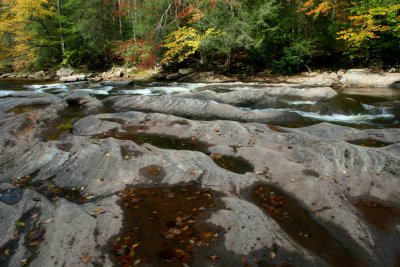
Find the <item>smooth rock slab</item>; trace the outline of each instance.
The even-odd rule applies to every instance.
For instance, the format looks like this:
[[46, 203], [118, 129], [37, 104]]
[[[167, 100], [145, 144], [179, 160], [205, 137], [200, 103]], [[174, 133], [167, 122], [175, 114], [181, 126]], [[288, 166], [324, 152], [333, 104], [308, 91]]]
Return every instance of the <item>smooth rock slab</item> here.
[[349, 87], [349, 86], [360, 87], [383, 87], [381, 88], [388, 87], [400, 87], [400, 73], [372, 73], [367, 70], [363, 69], [350, 69], [343, 76], [340, 81], [342, 85]]
[[299, 121], [303, 118], [296, 113], [284, 111], [272, 111], [268, 112], [264, 111], [245, 111], [230, 105], [218, 103], [214, 101], [194, 99], [190, 98], [180, 98], [172, 96], [133, 96], [125, 97], [110, 97], [105, 100], [105, 103], [111, 103], [116, 111], [143, 111], [163, 113], [179, 116], [203, 119], [219, 119], [240, 121], [249, 122], [269, 123], [273, 124], [286, 123], [294, 123]]
[[[329, 87], [321, 87], [302, 89], [285, 86], [267, 87], [257, 89], [246, 89], [240, 90], [240, 87], [236, 88], [231, 88], [235, 91], [224, 93], [219, 93], [209, 90], [205, 90], [200, 92], [186, 93], [181, 93], [177, 95], [177, 97], [192, 98], [206, 100], [213, 100], [222, 103], [234, 105], [241, 105], [251, 103], [259, 105], [269, 101], [272, 98], [293, 98], [303, 100], [310, 100], [317, 101], [329, 99], [337, 95], [336, 91]], [[258, 85], [256, 86], [260, 87], [263, 85]]]

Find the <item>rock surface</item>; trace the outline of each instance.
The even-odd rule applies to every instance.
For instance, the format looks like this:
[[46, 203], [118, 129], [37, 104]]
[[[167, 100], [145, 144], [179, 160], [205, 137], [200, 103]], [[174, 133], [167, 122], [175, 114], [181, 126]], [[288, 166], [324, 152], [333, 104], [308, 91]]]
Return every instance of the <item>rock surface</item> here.
[[225, 104], [221, 104], [214, 101], [206, 100], [201, 100], [190, 98], [185, 98], [170, 96], [138, 96], [118, 97], [110, 97], [105, 100], [105, 103], [111, 104], [114, 109], [118, 111], [127, 111], [132, 110], [147, 111], [171, 114], [184, 117], [204, 119], [220, 119], [241, 121], [250, 122], [270, 123], [273, 124], [286, 122], [287, 123], [294, 123], [297, 121], [301, 120], [301, 116], [295, 113], [284, 111], [247, 111]]
[[57, 70], [56, 74], [59, 78], [71, 76], [74, 72], [74, 70], [69, 68], [59, 68], [61, 69]]
[[[393, 266], [396, 254], [387, 253], [400, 247], [397, 241], [389, 240], [354, 206], [354, 201], [362, 198], [395, 207], [400, 206], [400, 166], [400, 129], [379, 129], [361, 130], [324, 123], [302, 128], [273, 127], [264, 124], [282, 120], [296, 120], [289, 114], [245, 111], [227, 104], [239, 105], [247, 101], [265, 101], [269, 97], [284, 94], [310, 99], [325, 99], [334, 96], [329, 89], [271, 89], [265, 90], [241, 91], [219, 94], [208, 91], [190, 95], [147, 97], [149, 96], [109, 97], [103, 102], [80, 91], [57, 95], [11, 94], [0, 99], [0, 214], [1, 250], [0, 265], [5, 266], [18, 266], [26, 261], [32, 266], [110, 266], [115, 264], [115, 252], [110, 245], [124, 226], [123, 207], [119, 205], [120, 193], [128, 186], [152, 187], [191, 184], [220, 193], [217, 199], [223, 207], [211, 214], [201, 223], [219, 228], [222, 242], [215, 244], [215, 252], [228, 251], [235, 262], [247, 261], [250, 266], [258, 266], [254, 259], [277, 265], [292, 263], [303, 266], [340, 266], [340, 262], [335, 262], [311, 246], [305, 245], [292, 235], [261, 205], [248, 194], [259, 185], [273, 186], [295, 200], [299, 207], [321, 226], [330, 238], [327, 242], [338, 242], [345, 250], [367, 266]], [[45, 128], [60, 128], [56, 123], [63, 111], [67, 111], [73, 105], [78, 105], [87, 116], [73, 123], [73, 127], [58, 139], [48, 140], [43, 135]], [[229, 156], [250, 164], [252, 169], [239, 174], [217, 161], [224, 156]], [[384, 144], [384, 147], [369, 147], [362, 141], [371, 139]], [[114, 113], [102, 113], [105, 103], [115, 109]], [[214, 119], [205, 122], [188, 118]], [[395, 231], [396, 224], [389, 227]], [[79, 195], [74, 200], [71, 194]], [[21, 110], [13, 108], [29, 107]]]
[[58, 80], [61, 82], [70, 82], [85, 81], [86, 79], [86, 75], [81, 74], [77, 75], [79, 74], [75, 75], [74, 75], [62, 77]]
[[269, 102], [279, 97], [290, 97], [301, 100], [324, 100], [329, 99], [337, 95], [336, 91], [329, 87], [321, 87], [306, 89], [299, 89], [290, 87], [281, 86], [277, 87], [273, 87], [258, 89], [247, 89], [239, 87], [235, 91], [223, 93], [218, 93], [211, 90], [206, 90], [196, 93], [181, 93], [176, 96], [181, 97], [187, 97], [205, 100], [212, 100], [223, 103], [234, 105], [247, 105], [251, 104], [256, 105], [261, 105]]
[[358, 87], [376, 87], [380, 88], [389, 87], [400, 87], [400, 73], [372, 73], [367, 70], [363, 69], [351, 69], [346, 72], [342, 77], [340, 81], [342, 85], [349, 87], [351, 86]]

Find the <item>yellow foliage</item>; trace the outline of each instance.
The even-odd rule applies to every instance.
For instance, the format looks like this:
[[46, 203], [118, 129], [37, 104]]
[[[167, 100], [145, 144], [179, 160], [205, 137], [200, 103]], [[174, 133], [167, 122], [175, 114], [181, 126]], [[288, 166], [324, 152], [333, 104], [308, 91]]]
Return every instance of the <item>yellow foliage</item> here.
[[323, 0], [317, 3], [313, 0], [308, 0], [301, 6], [300, 11], [305, 11], [307, 15], [312, 16], [315, 18], [321, 15], [327, 15], [331, 9], [332, 9], [334, 4], [333, 5], [332, 0]]
[[14, 0], [9, 2], [9, 4], [6, 8], [1, 17], [0, 24], [0, 36], [1, 40], [8, 39], [10, 43], [6, 46], [9, 48], [5, 51], [13, 58], [13, 67], [18, 70], [29, 67], [36, 59], [36, 53], [34, 48], [30, 44], [37, 38], [36, 34], [30, 31], [28, 26], [36, 20], [54, 16], [55, 12], [54, 6], [50, 0]]
[[198, 48], [200, 44], [201, 37], [194, 28], [188, 27], [183, 27], [172, 32], [165, 37], [165, 42], [162, 46], [166, 48], [167, 50], [164, 55], [163, 62], [174, 61], [181, 62], [189, 56], [195, 53]]
[[199, 34], [194, 28], [190, 27], [183, 27], [174, 31], [167, 35], [162, 46], [167, 49], [161, 62], [167, 63], [165, 62], [174, 61], [181, 62], [186, 59], [197, 51], [203, 38], [207, 37], [213, 34], [217, 34], [217, 30], [213, 28], [208, 29], [203, 35]]
[[[380, 34], [391, 29], [388, 25], [381, 25], [379, 21], [374, 16], [386, 16], [390, 12], [398, 12], [400, 9], [400, 4], [394, 6], [375, 8], [371, 9], [365, 14], [353, 16], [349, 16], [349, 19], [352, 23], [352, 27], [342, 31], [338, 32], [339, 37], [337, 38], [344, 40], [351, 46], [356, 48], [361, 47], [366, 40], [375, 39], [380, 38]], [[399, 30], [400, 19], [399, 17], [397, 22], [392, 30], [395, 31]]]

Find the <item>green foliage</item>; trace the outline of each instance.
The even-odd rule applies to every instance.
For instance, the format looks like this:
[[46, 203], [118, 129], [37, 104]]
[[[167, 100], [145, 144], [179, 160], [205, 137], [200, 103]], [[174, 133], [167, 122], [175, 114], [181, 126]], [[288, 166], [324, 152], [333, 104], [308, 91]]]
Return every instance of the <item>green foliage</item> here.
[[272, 69], [276, 72], [282, 74], [293, 74], [298, 72], [306, 67], [307, 62], [307, 58], [310, 52], [310, 44], [307, 42], [299, 40], [294, 42], [290, 47], [285, 47], [283, 55], [279, 60], [274, 60], [272, 64]]
[[389, 1], [372, 1], [368, 3], [363, 2], [359, 5], [351, 8], [352, 16], [349, 16], [349, 23], [347, 28], [338, 32], [339, 37], [337, 38], [344, 40], [348, 49], [346, 52], [350, 57], [352, 59], [359, 59], [368, 61], [385, 58], [385, 54], [400, 55], [400, 6], [397, 2], [388, 0]]

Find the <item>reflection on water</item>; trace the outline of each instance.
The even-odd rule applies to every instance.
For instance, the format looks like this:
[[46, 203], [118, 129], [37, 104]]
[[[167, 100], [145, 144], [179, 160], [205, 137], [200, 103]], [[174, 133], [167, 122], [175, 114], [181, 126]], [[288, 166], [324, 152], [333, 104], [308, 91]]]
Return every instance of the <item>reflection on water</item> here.
[[[296, 112], [303, 117], [303, 121], [300, 126], [304, 126], [322, 122], [327, 122], [360, 128], [383, 128], [400, 127], [400, 90], [388, 88], [340, 88], [337, 96], [328, 100], [318, 101], [308, 101], [291, 97], [283, 97], [271, 98], [271, 101], [265, 102], [261, 105], [245, 106], [240, 107], [245, 110], [261, 110], [268, 111], [275, 110]], [[41, 81], [17, 80], [0, 80], [0, 98], [11, 94], [15, 92], [25, 91], [35, 93], [50, 93], [57, 94], [73, 90], [81, 90], [102, 99], [110, 95], [150, 95], [148, 96], [212, 90], [217, 93], [224, 93], [237, 90], [242, 90], [261, 89], [271, 85], [259, 83], [225, 83], [219, 84], [213, 83], [209, 84], [203, 83], [178, 83], [174, 82], [166, 83], [154, 82], [150, 83], [138, 82], [128, 85], [114, 86], [105, 82], [95, 82], [53, 83]]]

